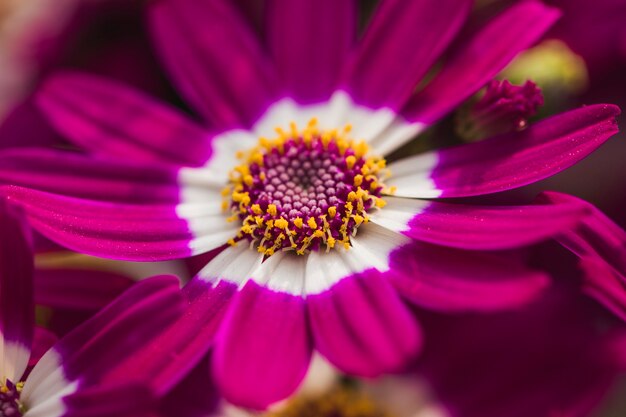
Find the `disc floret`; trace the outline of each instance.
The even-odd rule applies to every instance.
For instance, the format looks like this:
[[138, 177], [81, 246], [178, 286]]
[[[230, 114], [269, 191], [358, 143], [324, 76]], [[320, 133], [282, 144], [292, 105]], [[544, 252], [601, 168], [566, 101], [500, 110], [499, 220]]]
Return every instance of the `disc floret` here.
[[0, 417], [17, 417], [22, 416], [25, 411], [25, 408], [20, 400], [21, 391], [24, 385], [24, 382], [13, 383], [10, 379], [5, 379], [0, 382]]
[[356, 232], [359, 226], [369, 221], [368, 212], [386, 205], [381, 195], [385, 189], [383, 181], [388, 175], [384, 159], [368, 155], [369, 149], [365, 141], [356, 141], [348, 137], [352, 128], [348, 125], [342, 129], [324, 130], [319, 128], [316, 120], [312, 119], [304, 129], [299, 130], [294, 122], [287, 131], [280, 128], [276, 129], [277, 136], [271, 139], [261, 137], [257, 146], [248, 152], [238, 155], [243, 162], [231, 172], [229, 185], [224, 191], [223, 209], [232, 211], [231, 221], [241, 221], [242, 225], [236, 237], [228, 243], [233, 244], [246, 239], [263, 254], [269, 256], [280, 250], [292, 250], [301, 255], [313, 250], [329, 250], [336, 247], [350, 248], [350, 239]]

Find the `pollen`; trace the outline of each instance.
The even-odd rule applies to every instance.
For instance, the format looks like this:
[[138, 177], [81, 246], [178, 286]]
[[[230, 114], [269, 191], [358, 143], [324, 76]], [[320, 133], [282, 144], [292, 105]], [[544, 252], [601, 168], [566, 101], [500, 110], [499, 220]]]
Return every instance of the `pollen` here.
[[261, 137], [256, 147], [239, 155], [241, 162], [231, 171], [229, 187], [223, 194], [225, 210], [231, 212], [231, 219], [242, 221], [238, 236], [230, 244], [245, 240], [267, 257], [279, 251], [293, 251], [297, 254], [305, 254], [311, 251], [328, 251], [335, 248], [351, 248], [351, 236], [356, 234], [358, 227], [369, 221], [369, 213], [382, 207], [382, 193], [388, 191], [383, 184], [388, 175], [385, 160], [369, 154], [368, 145], [363, 141], [357, 141], [350, 137], [351, 127], [325, 130], [320, 128], [316, 119], [312, 119], [302, 130], [293, 122], [285, 129], [277, 126], [274, 138]]

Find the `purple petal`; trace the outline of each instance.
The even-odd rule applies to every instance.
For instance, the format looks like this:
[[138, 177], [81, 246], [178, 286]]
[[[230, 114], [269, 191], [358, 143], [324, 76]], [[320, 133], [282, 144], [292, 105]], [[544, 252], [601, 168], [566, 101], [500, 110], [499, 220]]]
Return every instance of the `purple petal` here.
[[406, 197], [428, 198], [439, 197], [460, 197], [487, 194], [519, 187], [551, 176], [571, 166], [585, 157], [618, 131], [615, 118], [620, 112], [618, 107], [610, 105], [592, 105], [564, 113], [544, 120], [521, 132], [494, 137], [483, 141], [430, 152], [401, 160], [389, 166], [393, 177], [387, 182], [398, 187], [396, 195]]
[[183, 306], [178, 279], [171, 276], [160, 276], [141, 281], [88, 321], [74, 330], [55, 345], [54, 350], [61, 354], [65, 376], [72, 380], [80, 379], [87, 384], [99, 381], [108, 371], [158, 334], [183, 313]]
[[120, 201], [130, 203], [158, 203], [171, 202], [176, 204], [179, 200], [180, 188], [177, 182], [179, 170], [161, 165], [108, 160], [104, 160], [68, 152], [38, 149], [4, 151], [0, 156], [0, 182], [76, 197], [107, 201]]
[[316, 348], [331, 362], [345, 373], [368, 377], [374, 377], [386, 372], [398, 371], [412, 357], [416, 355], [421, 345], [421, 335], [416, 321], [391, 286], [381, 274], [373, 269], [360, 274], [346, 278], [325, 292], [307, 297], [307, 308]]
[[94, 270], [66, 269], [45, 269], [39, 268], [35, 273], [35, 300], [37, 304], [51, 308], [96, 311], [104, 307], [131, 286], [135, 282], [127, 277], [109, 272]]
[[365, 35], [354, 54], [348, 61], [344, 78], [347, 90], [357, 103], [375, 108], [386, 107], [398, 110], [410, 96], [418, 83], [453, 38], [463, 23], [471, 7], [471, 1], [463, 0], [415, 0], [408, 2], [400, 0], [386, 0], [381, 2]]
[[5, 377], [17, 382], [26, 368], [30, 354], [34, 329], [33, 272], [33, 258], [31, 238], [25, 222], [21, 215], [4, 201], [0, 198], [0, 230], [2, 234], [0, 241], [0, 369]]
[[525, 1], [513, 6], [494, 19], [481, 31], [458, 47], [458, 52], [445, 63], [443, 69], [425, 89], [417, 93], [407, 104], [401, 113], [408, 121], [432, 124], [484, 85], [506, 66], [516, 55], [536, 42], [561, 14], [555, 9], [544, 5], [538, 1]]
[[443, 203], [392, 197], [386, 197], [387, 206], [372, 215], [371, 221], [415, 239], [444, 246], [474, 250], [491, 250], [506, 249], [530, 244], [549, 238], [562, 231], [570, 228], [586, 214], [587, 210], [579, 205], [566, 203], [522, 206], [486, 206]]
[[238, 405], [250, 408], [263, 409], [275, 402], [283, 399], [293, 393], [305, 375], [312, 352], [312, 344], [310, 340], [306, 321], [305, 302], [302, 298], [288, 293], [272, 291], [259, 285], [253, 281], [249, 281], [235, 297], [226, 315], [216, 342], [213, 358], [214, 372], [219, 389], [226, 399]]
[[204, 0], [200, 2], [193, 0], [166, 0], [150, 4], [150, 21], [155, 42], [166, 67], [180, 90], [194, 107], [208, 120], [212, 121], [218, 128], [246, 127], [251, 125], [277, 97], [277, 82], [274, 70], [251, 30], [232, 4], [224, 0]]
[[337, 86], [339, 73], [347, 54], [355, 39], [357, 10], [355, 0], [306, 0], [302, 1], [282, 0], [273, 0], [268, 3], [268, 18], [267, 25], [269, 44], [281, 80], [296, 100], [301, 103], [311, 103], [328, 99]]
[[416, 305], [430, 309], [447, 312], [476, 311], [490, 311], [514, 308], [527, 303], [536, 298], [548, 284], [548, 277], [541, 272], [528, 269], [515, 260], [486, 253], [471, 252], [423, 244], [414, 243], [393, 253], [391, 279], [398, 292]]
[[[126, 205], [91, 201], [60, 196], [22, 188], [6, 186], [3, 190], [10, 200], [20, 204], [24, 209], [32, 226], [45, 236], [71, 249], [92, 255], [127, 260], [137, 260], [141, 261], [174, 259], [187, 257], [193, 254], [191, 245], [195, 237], [184, 220], [177, 217], [174, 205]], [[225, 238], [217, 246], [227, 242]]]
[[154, 161], [179, 165], [196, 166], [204, 165], [211, 156], [210, 133], [204, 130], [178, 111], [151, 98], [138, 91], [108, 79], [79, 73], [66, 72], [58, 74], [48, 79], [38, 94], [37, 101], [39, 106], [57, 130], [74, 143], [93, 154], [109, 156], [135, 161]]
[[224, 282], [212, 286], [195, 277], [183, 290], [187, 303], [184, 313], [171, 325], [163, 328], [161, 333], [149, 343], [145, 343], [124, 361], [119, 361], [116, 367], [108, 371], [105, 381], [111, 383], [121, 380], [131, 380], [149, 384], [151, 389], [161, 395], [169, 391], [180, 381], [201, 361], [213, 344], [215, 334], [221, 323], [224, 313], [237, 286]]

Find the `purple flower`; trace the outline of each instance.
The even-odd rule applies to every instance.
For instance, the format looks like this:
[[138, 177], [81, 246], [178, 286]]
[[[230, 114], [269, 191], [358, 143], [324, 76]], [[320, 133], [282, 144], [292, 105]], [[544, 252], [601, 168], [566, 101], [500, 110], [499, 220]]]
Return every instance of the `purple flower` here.
[[617, 131], [614, 119], [620, 110], [610, 105], [588, 106], [544, 120], [520, 132], [493, 137], [482, 142], [430, 152], [387, 163], [384, 157], [430, 126], [491, 80], [516, 54], [536, 41], [558, 16], [558, 12], [535, 1], [522, 1], [452, 48], [443, 67], [424, 88], [414, 90], [451, 43], [470, 11], [471, 0], [382, 1], [361, 41], [355, 43], [356, 12], [352, 1], [269, 1], [266, 50], [229, 1], [165, 0], [151, 4], [149, 18], [156, 46], [178, 89], [203, 119], [203, 124], [122, 84], [89, 75], [67, 72], [51, 77], [40, 93], [38, 103], [53, 125], [87, 153], [40, 150], [11, 150], [0, 155], [0, 180], [17, 186], [3, 188], [10, 200], [20, 203], [34, 226], [46, 236], [73, 249], [98, 256], [145, 261], [187, 257], [222, 249], [184, 290], [190, 305], [182, 320], [113, 372], [111, 378], [150, 374], [155, 390], [166, 393], [214, 344], [213, 367], [219, 388], [230, 401], [259, 409], [292, 393], [306, 372], [314, 347], [346, 373], [369, 377], [400, 368], [420, 350], [422, 335], [405, 301], [440, 311], [489, 311], [516, 307], [531, 300], [547, 283], [546, 275], [500, 255], [476, 251], [514, 248], [543, 240], [571, 227], [589, 212], [586, 206], [570, 202], [516, 206], [479, 206], [437, 201], [432, 199], [483, 195], [518, 187], [560, 172], [586, 156]]
[[[0, 244], [0, 415], [9, 417], [62, 416], [147, 416], [156, 402], [150, 391], [143, 386], [125, 381], [114, 384], [102, 384], [104, 377], [109, 369], [132, 353], [135, 348], [155, 335], [177, 317], [182, 309], [178, 280], [167, 276], [150, 278], [135, 286], [45, 351], [50, 344], [51, 334], [34, 327], [33, 258], [28, 235], [22, 218], [2, 201], [0, 205], [0, 229], [2, 233]], [[34, 368], [27, 370], [35, 362]]]

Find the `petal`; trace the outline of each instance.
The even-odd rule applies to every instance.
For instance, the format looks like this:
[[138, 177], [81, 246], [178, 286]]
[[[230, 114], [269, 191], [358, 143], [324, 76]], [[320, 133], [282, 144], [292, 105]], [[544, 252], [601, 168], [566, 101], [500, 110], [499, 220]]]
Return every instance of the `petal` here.
[[411, 98], [400, 112], [403, 118], [412, 125], [412, 128], [397, 129], [376, 142], [376, 149], [386, 155], [411, 139], [426, 126], [434, 123], [482, 87], [497, 74], [519, 53], [534, 44], [560, 15], [556, 9], [544, 5], [538, 1], [531, 0], [517, 3], [490, 22], [474, 36], [461, 43], [455, 51], [444, 64], [443, 68], [429, 84]]
[[50, 77], [38, 92], [37, 101], [39, 107], [58, 131], [78, 146], [96, 155], [112, 156], [131, 161], [154, 161], [179, 165], [201, 166], [211, 157], [210, 134], [178, 111], [118, 82], [104, 78], [76, 72], [63, 72]]
[[528, 269], [516, 260], [490, 254], [464, 251], [424, 244], [414, 243], [393, 253], [391, 280], [399, 293], [418, 306], [443, 312], [490, 311], [515, 308], [527, 303], [536, 298], [548, 284], [548, 278], [544, 273]]
[[399, 0], [385, 0], [380, 3], [362, 40], [346, 65], [344, 80], [347, 91], [358, 103], [374, 108], [387, 107], [397, 111], [410, 96], [418, 83], [453, 38], [466, 18], [471, 6], [471, 1], [463, 0], [414, 0], [410, 2]]
[[358, 275], [364, 271], [373, 270], [384, 272], [390, 269], [391, 254], [400, 247], [409, 243], [410, 239], [402, 235], [371, 222], [360, 226], [357, 235], [352, 238], [350, 249], [337, 248], [327, 253], [317, 252], [311, 252], [307, 257], [304, 293], [307, 297], [329, 291], [345, 278]]
[[587, 210], [579, 205], [566, 203], [522, 206], [485, 206], [443, 203], [394, 197], [385, 197], [386, 206], [371, 215], [370, 220], [392, 230], [421, 241], [451, 247], [474, 250], [493, 250], [506, 249], [531, 244], [552, 237], [558, 233], [570, 228], [586, 214]]
[[305, 0], [301, 1], [283, 0], [273, 0], [268, 3], [268, 17], [267, 26], [269, 45], [280, 78], [295, 100], [301, 103], [311, 103], [328, 99], [337, 86], [339, 73], [346, 55], [355, 38], [357, 18], [356, 2], [352, 0]]
[[370, 270], [345, 278], [326, 292], [307, 297], [307, 308], [316, 348], [332, 363], [347, 374], [369, 377], [374, 377], [386, 372], [398, 371], [412, 357], [416, 355], [421, 345], [421, 335], [416, 321], [383, 275], [375, 270]]
[[200, 3], [193, 0], [166, 0], [151, 4], [150, 19], [154, 39], [163, 61], [180, 90], [194, 107], [208, 120], [212, 121], [217, 128], [249, 127], [277, 97], [277, 81], [274, 71], [254, 35], [234, 6], [225, 0], [204, 0]]
[[160, 165], [99, 159], [63, 151], [38, 149], [4, 151], [0, 156], [0, 182], [32, 188], [64, 195], [106, 201], [120, 201], [130, 203], [151, 203], [178, 202], [181, 190], [178, 184], [178, 169]]
[[33, 258], [31, 238], [25, 222], [21, 215], [4, 201], [0, 200], [0, 230], [2, 234], [0, 241], [0, 373], [14, 382], [18, 382], [27, 366], [32, 345], [34, 328], [33, 276]]
[[224, 244], [236, 234], [237, 226], [232, 223], [228, 223], [217, 204], [143, 205], [109, 203], [65, 197], [18, 187], [7, 187], [2, 189], [11, 201], [21, 204], [33, 227], [45, 236], [67, 247], [87, 254], [123, 260], [152, 261], [183, 258], [208, 251]]
[[128, 277], [108, 272], [96, 270], [66, 269], [46, 269], [38, 268], [35, 273], [35, 300], [37, 304], [52, 308], [96, 311], [104, 307], [131, 286], [135, 282]]
[[[249, 280], [236, 295], [225, 317], [216, 341], [215, 349], [212, 359], [216, 381], [220, 391], [228, 401], [240, 406], [261, 409], [292, 394], [305, 376], [312, 355], [312, 346], [306, 321], [305, 300], [299, 295], [293, 295], [296, 285], [303, 289], [305, 270], [304, 258], [282, 252], [269, 257], [254, 275], [255, 281]], [[287, 291], [278, 291], [267, 287], [279, 288], [285, 285]], [[254, 281], [267, 282], [262, 285]]]
[[184, 314], [156, 338], [110, 371], [106, 380], [112, 382], [131, 379], [149, 384], [152, 390], [160, 394], [165, 394], [187, 375], [190, 370], [198, 364], [207, 353], [213, 344], [215, 335], [222, 321], [225, 311], [237, 289], [231, 282], [248, 279], [253, 271], [261, 263], [261, 255], [254, 251], [247, 250], [243, 244], [235, 247], [229, 247], [221, 252], [190, 282], [183, 289], [187, 304]]
[[431, 124], [479, 89], [497, 74], [519, 53], [535, 43], [558, 18], [560, 14], [557, 9], [544, 5], [538, 1], [526, 1], [513, 6], [487, 24], [481, 31], [458, 47], [458, 52], [451, 57], [437, 77], [430, 82], [425, 89], [417, 93], [406, 106], [402, 114], [409, 120]]
[[581, 160], [617, 132], [616, 117], [620, 112], [618, 107], [610, 105], [592, 105], [557, 115], [535, 124], [524, 131], [495, 137], [479, 142], [439, 150], [403, 159], [390, 165], [392, 176], [388, 184], [397, 187], [396, 196], [421, 198], [473, 196], [503, 191], [532, 183], [555, 174]]
[[183, 307], [178, 278], [168, 276], [161, 276], [144, 280], [137, 284], [103, 310], [68, 334], [44, 355], [28, 377], [22, 393], [22, 399], [31, 411], [38, 407], [44, 408], [51, 401], [62, 404], [62, 397], [75, 391], [79, 382], [85, 386], [100, 382], [102, 378], [113, 366], [126, 358], [143, 343], [147, 343], [182, 313]]

